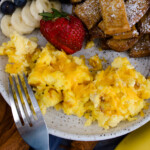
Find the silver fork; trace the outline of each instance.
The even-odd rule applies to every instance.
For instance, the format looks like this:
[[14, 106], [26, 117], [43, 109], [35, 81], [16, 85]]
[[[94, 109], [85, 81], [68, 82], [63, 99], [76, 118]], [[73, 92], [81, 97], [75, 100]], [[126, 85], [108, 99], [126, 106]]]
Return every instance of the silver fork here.
[[[16, 124], [18, 130], [20, 134], [26, 143], [30, 145], [33, 149], [38, 150], [49, 150], [49, 136], [48, 134], [46, 125], [39, 107], [32, 90], [28, 83], [26, 76], [23, 73], [23, 78], [26, 86], [23, 86], [23, 84], [19, 75], [16, 76], [18, 77], [10, 76], [9, 79], [8, 85], [9, 87], [9, 96], [11, 107], [12, 112], [14, 120]], [[27, 96], [25, 93], [25, 89], [26, 87], [27, 91], [28, 94], [33, 107], [33, 109], [31, 109], [29, 104], [28, 103]], [[22, 104], [21, 97], [23, 101], [23, 103]], [[19, 87], [21, 92], [20, 94], [19, 89]], [[34, 112], [32, 111], [34, 108]], [[12, 80], [10, 80], [11, 77]], [[18, 83], [17, 81], [18, 78]]]

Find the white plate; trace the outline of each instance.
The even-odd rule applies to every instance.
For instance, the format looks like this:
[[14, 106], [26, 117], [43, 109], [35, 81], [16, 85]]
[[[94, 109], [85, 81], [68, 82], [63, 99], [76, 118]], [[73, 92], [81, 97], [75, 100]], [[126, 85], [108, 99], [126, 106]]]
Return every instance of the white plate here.
[[[100, 127], [98, 127], [97, 123], [93, 124], [89, 127], [85, 127], [84, 125], [85, 119], [83, 118], [79, 118], [75, 116], [69, 116], [65, 115], [62, 111], [56, 111], [55, 109], [51, 108], [49, 109], [48, 109], [47, 113], [44, 117], [46, 121], [48, 128], [49, 133], [59, 137], [75, 140], [89, 141], [102, 140], [108, 139], [123, 135], [132, 131], [140, 127], [149, 121], [150, 121], [150, 107], [149, 109], [145, 111], [145, 117], [138, 116], [138, 120], [130, 122], [126, 121], [121, 122], [117, 127], [109, 129], [110, 130], [105, 130]], [[93, 48], [85, 50], [83, 49], [75, 54], [76, 56], [85, 55], [86, 59], [93, 55], [98, 54], [100, 58], [104, 57], [107, 61], [107, 63], [103, 65], [106, 67], [107, 66], [112, 62], [114, 58], [118, 56], [127, 57], [132, 64], [139, 71], [145, 76], [150, 76], [150, 58], [139, 58], [135, 59], [133, 58], [129, 58], [127, 53], [119, 53], [112, 51], [104, 51], [100, 52], [97, 47], [97, 46], [93, 47]], [[4, 71], [5, 66], [7, 62], [7, 57], [3, 56], [0, 56], [0, 91], [3, 96], [8, 104], [9, 104], [8, 93], [7, 76], [8, 76]], [[39, 31], [35, 31], [30, 37], [35, 37], [35, 36], [39, 38], [39, 45], [43, 46], [46, 44], [46, 40], [42, 37]], [[7, 41], [8, 39], [0, 32], [0, 44]], [[0, 17], [1, 19], [1, 15], [0, 13]]]

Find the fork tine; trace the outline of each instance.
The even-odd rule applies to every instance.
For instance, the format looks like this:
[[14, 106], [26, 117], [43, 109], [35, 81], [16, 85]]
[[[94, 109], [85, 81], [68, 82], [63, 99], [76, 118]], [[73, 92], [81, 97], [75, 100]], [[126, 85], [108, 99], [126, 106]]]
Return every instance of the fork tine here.
[[34, 122], [34, 118], [32, 112], [28, 103], [27, 99], [23, 86], [19, 75], [17, 75], [19, 83], [19, 84], [21, 91], [22, 95], [25, 105], [27, 112], [28, 115], [31, 122], [32, 124]]
[[11, 106], [11, 108], [14, 120], [18, 129], [19, 128], [22, 126], [18, 113], [15, 103], [13, 95], [11, 83], [9, 78], [8, 77], [8, 81], [9, 93], [9, 98]]
[[29, 84], [28, 83], [27, 79], [24, 73], [23, 74], [24, 80], [26, 85], [29, 96], [33, 106], [35, 112], [38, 118], [39, 119], [43, 119], [43, 117], [40, 109], [38, 104], [36, 100], [33, 92]]
[[21, 115], [25, 125], [29, 125], [29, 124], [25, 115], [24, 111], [21, 100], [18, 90], [15, 78], [13, 75], [12, 78], [14, 87], [17, 100], [20, 111]]

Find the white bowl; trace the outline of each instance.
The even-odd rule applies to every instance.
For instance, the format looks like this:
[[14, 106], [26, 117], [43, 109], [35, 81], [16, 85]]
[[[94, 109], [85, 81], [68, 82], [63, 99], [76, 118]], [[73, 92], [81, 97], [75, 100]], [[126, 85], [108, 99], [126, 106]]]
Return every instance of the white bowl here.
[[[49, 108], [46, 115], [44, 117], [46, 121], [48, 128], [49, 134], [52, 134], [56, 136], [68, 139], [75, 140], [89, 141], [102, 140], [108, 139], [120, 136], [130, 132], [140, 127], [149, 121], [150, 121], [150, 107], [149, 109], [144, 111], [145, 115], [146, 116], [142, 117], [139, 115], [137, 120], [131, 122], [125, 121], [119, 123], [117, 127], [109, 129], [110, 130], [105, 130], [100, 127], [98, 127], [97, 123], [92, 124], [90, 127], [85, 127], [84, 124], [85, 120], [83, 117], [79, 118], [75, 116], [69, 116], [65, 115], [62, 111], [57, 111], [53, 108]], [[150, 76], [150, 58], [136, 58], [136, 59], [128, 57], [128, 53], [120, 53], [112, 51], [102, 51], [100, 52], [97, 47], [97, 46], [93, 47], [93, 48], [85, 50], [83, 49], [75, 54], [74, 55], [78, 56], [83, 55], [87, 58], [96, 54], [98, 54], [100, 58], [104, 57], [107, 61], [108, 62], [104, 64], [104, 67], [106, 67], [112, 62], [115, 57], [119, 56], [123, 57], [127, 57], [134, 67], [145, 76]], [[0, 56], [0, 92], [8, 104], [9, 104], [9, 100], [7, 90], [8, 92], [8, 81], [7, 79], [8, 75], [4, 72], [5, 66], [7, 62], [7, 57], [5, 56]], [[29, 37], [38, 37], [40, 46], [45, 46], [46, 42], [46, 41], [42, 36], [38, 30], [32, 33]], [[0, 44], [7, 41], [8, 39], [0, 32]], [[2, 17], [1, 15], [0, 18]]]

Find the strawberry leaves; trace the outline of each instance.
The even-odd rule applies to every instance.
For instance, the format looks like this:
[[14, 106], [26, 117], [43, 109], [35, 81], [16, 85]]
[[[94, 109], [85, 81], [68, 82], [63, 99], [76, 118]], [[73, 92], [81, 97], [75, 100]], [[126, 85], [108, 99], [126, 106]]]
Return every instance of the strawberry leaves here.
[[38, 14], [44, 17], [42, 19], [46, 21], [55, 19], [60, 18], [62, 17], [67, 18], [68, 14], [64, 12], [60, 12], [57, 10], [53, 8], [52, 9], [52, 13], [46, 12], [45, 12]]

